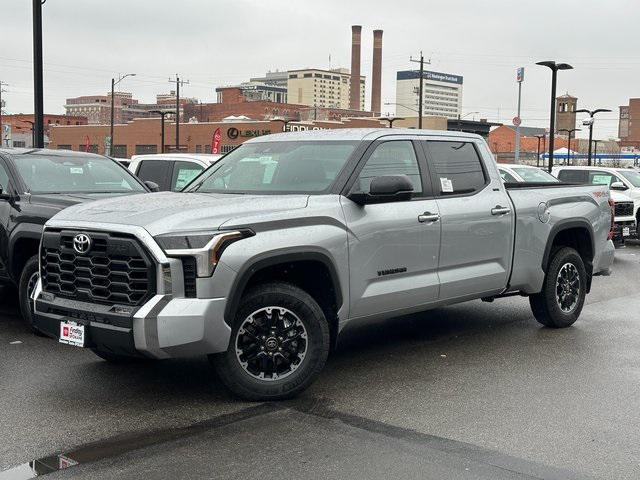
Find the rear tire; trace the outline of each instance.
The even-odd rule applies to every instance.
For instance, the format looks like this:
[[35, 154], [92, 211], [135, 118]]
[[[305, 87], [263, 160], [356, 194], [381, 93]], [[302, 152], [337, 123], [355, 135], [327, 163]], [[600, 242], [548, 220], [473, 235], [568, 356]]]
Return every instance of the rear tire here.
[[564, 247], [554, 252], [548, 267], [541, 292], [529, 297], [531, 309], [538, 322], [545, 326], [552, 328], [565, 328], [571, 326], [578, 318], [582, 310], [586, 296], [587, 280], [587, 275], [583, 260], [574, 248]]
[[20, 275], [18, 286], [18, 296], [20, 309], [23, 321], [27, 327], [35, 333], [39, 332], [34, 325], [33, 312], [33, 302], [30, 297], [38, 281], [39, 267], [38, 256], [34, 255], [26, 262]]
[[233, 321], [230, 343], [226, 352], [209, 357], [220, 379], [231, 392], [241, 398], [253, 401], [279, 400], [293, 397], [303, 391], [313, 382], [325, 365], [330, 347], [329, 325], [320, 306], [308, 293], [293, 285], [285, 283], [270, 283], [255, 288], [243, 296], [236, 316]]

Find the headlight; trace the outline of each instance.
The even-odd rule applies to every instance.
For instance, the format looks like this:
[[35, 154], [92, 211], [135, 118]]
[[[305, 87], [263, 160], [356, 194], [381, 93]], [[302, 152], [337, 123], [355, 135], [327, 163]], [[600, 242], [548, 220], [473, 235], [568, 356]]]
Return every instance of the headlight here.
[[253, 232], [246, 230], [238, 230], [236, 231], [219, 231], [207, 233], [198, 232], [190, 233], [184, 233], [172, 235], [162, 235], [155, 238], [158, 243], [168, 257], [192, 257], [196, 259], [197, 277], [208, 277], [212, 275], [216, 267], [225, 248], [230, 244], [245, 237], [253, 235]]

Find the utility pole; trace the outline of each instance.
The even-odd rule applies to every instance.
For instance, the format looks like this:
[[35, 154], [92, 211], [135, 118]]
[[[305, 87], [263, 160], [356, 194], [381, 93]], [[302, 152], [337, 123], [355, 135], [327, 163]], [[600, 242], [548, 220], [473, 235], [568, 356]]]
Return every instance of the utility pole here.
[[180, 119], [180, 86], [190, 84], [189, 80], [180, 80], [180, 79], [177, 73], [175, 80], [169, 79], [169, 83], [176, 83], [176, 148], [176, 152], [179, 153], [180, 149], [179, 131]]
[[[596, 164], [597, 158], [597, 147], [599, 142], [601, 142], [601, 140], [594, 139], [593, 141], [595, 145], [594, 146], [594, 165]], [[599, 164], [602, 162], [598, 163]]]
[[524, 79], [524, 67], [519, 67], [517, 70], [518, 96], [517, 111], [516, 137], [515, 154], [515, 164], [519, 163], [520, 152], [521, 136], [520, 128], [521, 120], [521, 103], [522, 83]]
[[2, 81], [0, 81], [0, 147], [1, 149], [4, 145], [4, 138], [2, 122], [2, 93], [7, 91], [1, 87], [8, 86], [8, 84]]
[[[105, 152], [105, 155], [113, 155], [114, 145], [114, 122], [115, 100], [115, 85], [119, 84], [124, 78], [134, 76], [137, 74], [133, 73], [129, 73], [124, 75], [120, 75], [117, 80], [114, 78], [112, 78], [111, 83], [111, 95], [110, 118], [110, 125], [109, 148], [109, 152]], [[122, 101], [121, 103], [121, 112], [122, 110]]]
[[[420, 65], [419, 74], [419, 85], [417, 94], [419, 98], [418, 109], [418, 129], [422, 129], [423, 105], [423, 89], [424, 71], [424, 67], [425, 61], [421, 50], [419, 59], [415, 59], [411, 56], [409, 61], [421, 64]], [[429, 64], [430, 64], [430, 60], [425, 63]]]
[[47, 0], [33, 0], [33, 45], [34, 67], [34, 117], [35, 125], [34, 134], [36, 142], [34, 148], [44, 148], [44, 128], [43, 105], [43, 65], [42, 42], [42, 5]]

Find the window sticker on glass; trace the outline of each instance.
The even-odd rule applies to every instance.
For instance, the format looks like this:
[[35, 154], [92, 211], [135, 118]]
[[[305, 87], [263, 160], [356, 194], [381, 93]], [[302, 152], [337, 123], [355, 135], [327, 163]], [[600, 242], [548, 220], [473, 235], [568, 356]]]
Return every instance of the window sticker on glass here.
[[83, 174], [83, 168], [81, 167], [70, 167], [70, 174], [81, 175]]
[[592, 177], [592, 183], [595, 184], [602, 185], [600, 184], [606, 185], [610, 185], [611, 175], [603, 174], [594, 174]]
[[453, 184], [451, 180], [447, 178], [440, 178], [441, 187], [441, 191], [444, 193], [451, 193], [454, 191], [453, 186]]

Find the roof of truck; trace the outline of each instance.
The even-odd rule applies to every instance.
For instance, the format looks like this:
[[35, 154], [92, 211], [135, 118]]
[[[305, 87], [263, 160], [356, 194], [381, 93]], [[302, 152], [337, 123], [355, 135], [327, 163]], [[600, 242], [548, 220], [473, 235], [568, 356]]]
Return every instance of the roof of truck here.
[[276, 141], [304, 141], [323, 140], [346, 141], [352, 141], [373, 140], [380, 137], [394, 135], [412, 136], [421, 135], [435, 137], [453, 137], [476, 138], [483, 138], [478, 135], [469, 133], [453, 131], [408, 129], [400, 128], [353, 128], [351, 129], [336, 129], [299, 131], [278, 133], [259, 137], [249, 140], [244, 143], [258, 143]]

